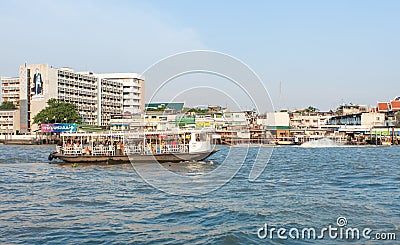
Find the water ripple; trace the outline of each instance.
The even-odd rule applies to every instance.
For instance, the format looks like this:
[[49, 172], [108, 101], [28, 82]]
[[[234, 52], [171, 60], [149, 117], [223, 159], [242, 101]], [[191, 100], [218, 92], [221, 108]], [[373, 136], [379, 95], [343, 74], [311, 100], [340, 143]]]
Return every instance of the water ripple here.
[[[268, 244], [282, 244], [287, 242], [278, 239], [259, 241], [256, 230], [265, 224], [289, 228], [310, 227], [322, 228], [335, 223], [338, 216], [345, 216], [352, 227], [369, 227], [376, 230], [399, 233], [400, 213], [398, 206], [400, 199], [399, 183], [400, 179], [399, 147], [304, 148], [294, 147], [276, 147], [263, 174], [255, 182], [249, 182], [248, 178], [256, 152], [256, 148], [250, 148], [249, 155], [238, 174], [228, 183], [214, 192], [198, 197], [171, 196], [154, 189], [141, 179], [130, 165], [111, 166], [79, 165], [76, 169], [69, 165], [47, 164], [47, 154], [54, 149], [50, 146], [11, 146], [1, 145], [0, 150], [0, 234], [0, 244], [106, 243], [111, 244], [131, 243], [140, 244], [256, 244], [262, 242]], [[227, 154], [229, 147], [220, 147], [221, 151], [206, 162], [166, 166], [179, 173], [186, 174], [200, 174], [215, 169]], [[318, 243], [318, 241], [301, 241], [290, 241], [295, 244]], [[363, 245], [367, 241], [354, 241]], [[328, 239], [327, 244], [336, 244]]]

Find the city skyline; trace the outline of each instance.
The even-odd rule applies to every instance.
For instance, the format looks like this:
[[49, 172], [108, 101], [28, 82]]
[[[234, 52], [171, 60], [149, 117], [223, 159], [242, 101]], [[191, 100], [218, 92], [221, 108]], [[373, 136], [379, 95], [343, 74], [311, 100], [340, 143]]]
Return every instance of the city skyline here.
[[369, 105], [376, 105], [376, 101], [388, 101], [399, 95], [398, 81], [400, 77], [397, 67], [400, 50], [397, 44], [400, 39], [399, 28], [400, 18], [397, 14], [400, 9], [400, 4], [395, 1], [386, 1], [382, 3], [363, 1], [324, 3], [316, 1], [265, 2], [250, 4], [243, 2], [227, 3], [221, 2], [181, 3], [177, 1], [123, 1], [116, 6], [111, 3], [92, 1], [82, 2], [19, 1], [1, 3], [3, 11], [1, 18], [3, 30], [3, 44], [0, 49], [4, 57], [0, 64], [0, 76], [18, 76], [18, 66], [24, 63], [46, 63], [58, 67], [69, 66], [79, 71], [90, 70], [103, 73], [112, 72], [142, 72], [148, 67], [164, 57], [189, 50], [213, 50], [229, 54], [248, 64], [261, 78], [269, 92], [276, 109], [301, 109], [311, 105], [323, 110], [333, 109], [343, 102]]

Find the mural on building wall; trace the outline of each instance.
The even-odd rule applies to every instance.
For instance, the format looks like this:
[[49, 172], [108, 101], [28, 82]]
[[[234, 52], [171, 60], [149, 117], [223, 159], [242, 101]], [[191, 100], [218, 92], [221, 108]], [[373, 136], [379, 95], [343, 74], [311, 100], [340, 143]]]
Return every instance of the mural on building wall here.
[[44, 99], [44, 89], [43, 91], [44, 80], [42, 74], [38, 68], [36, 68], [34, 73], [32, 82], [31, 87], [32, 99]]

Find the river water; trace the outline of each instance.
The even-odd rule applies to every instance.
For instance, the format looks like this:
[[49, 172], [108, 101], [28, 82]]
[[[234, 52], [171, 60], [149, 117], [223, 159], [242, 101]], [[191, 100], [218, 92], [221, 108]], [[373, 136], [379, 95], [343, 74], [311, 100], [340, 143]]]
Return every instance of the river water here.
[[[198, 196], [184, 196], [167, 194], [151, 186], [142, 180], [131, 165], [106, 166], [79, 166], [48, 164], [47, 156], [54, 146], [16, 146], [0, 145], [0, 244], [127, 244], [305, 244], [334, 244], [348, 242], [345, 238], [332, 238], [325, 233], [324, 237], [316, 240], [298, 237], [279, 238], [276, 233], [272, 236], [262, 237], [264, 230], [258, 231], [263, 227], [293, 229], [315, 228], [317, 231], [325, 227], [371, 229], [370, 237], [350, 240], [355, 244], [381, 244], [386, 242], [376, 240], [373, 234], [396, 234], [397, 242], [400, 241], [400, 147], [320, 147], [316, 148], [278, 147], [274, 149], [271, 158], [264, 171], [255, 181], [249, 181], [248, 177], [253, 164], [257, 148], [251, 148], [241, 169], [228, 183], [214, 191]], [[196, 163], [186, 163], [174, 168], [181, 172], [200, 174], [215, 169], [230, 149], [221, 145], [220, 151], [211, 157], [208, 162]], [[345, 218], [346, 226], [338, 226], [338, 218]], [[392, 240], [385, 243], [392, 244], [396, 242]]]

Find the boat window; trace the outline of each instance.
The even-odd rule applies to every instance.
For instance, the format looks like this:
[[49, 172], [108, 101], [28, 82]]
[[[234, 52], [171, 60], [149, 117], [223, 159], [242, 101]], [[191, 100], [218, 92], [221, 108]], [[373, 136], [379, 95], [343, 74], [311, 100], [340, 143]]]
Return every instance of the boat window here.
[[207, 141], [207, 134], [200, 134], [200, 140], [203, 141]]

